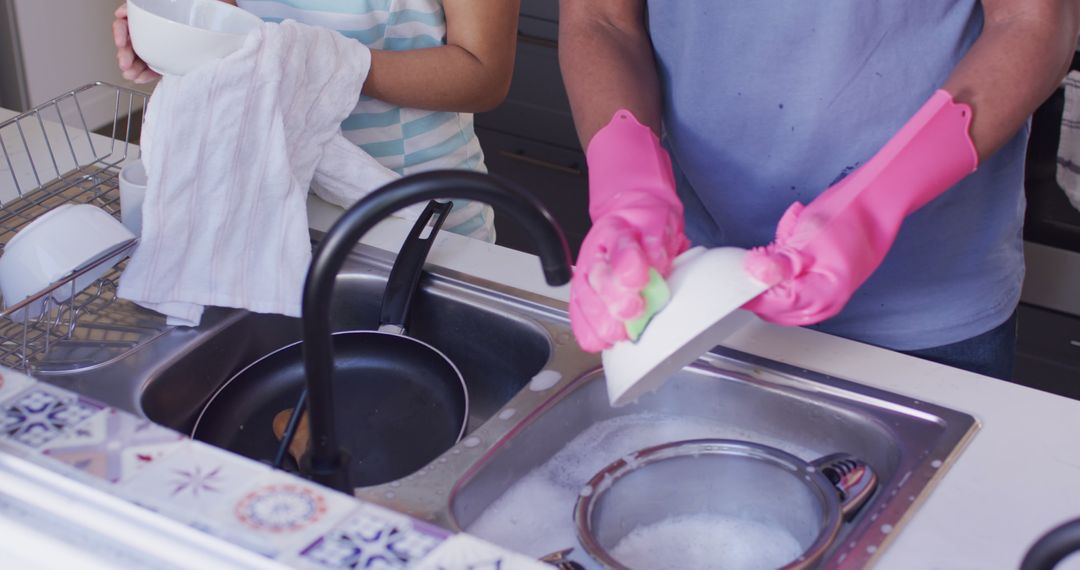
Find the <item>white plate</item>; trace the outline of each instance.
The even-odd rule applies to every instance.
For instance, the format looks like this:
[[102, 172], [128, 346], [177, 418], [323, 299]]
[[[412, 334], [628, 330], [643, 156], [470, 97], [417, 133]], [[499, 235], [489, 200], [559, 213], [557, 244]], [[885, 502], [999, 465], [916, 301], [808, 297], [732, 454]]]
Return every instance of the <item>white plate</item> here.
[[768, 286], [752, 277], [744, 270], [743, 263], [747, 250], [731, 247], [709, 249], [697, 247], [682, 254], [675, 260], [673, 270], [667, 281], [671, 294], [668, 304], [656, 314], [636, 342], [624, 341], [601, 353], [611, 406], [622, 406], [657, 388], [671, 376], [715, 346], [732, 333], [757, 317], [738, 308], [766, 290]]

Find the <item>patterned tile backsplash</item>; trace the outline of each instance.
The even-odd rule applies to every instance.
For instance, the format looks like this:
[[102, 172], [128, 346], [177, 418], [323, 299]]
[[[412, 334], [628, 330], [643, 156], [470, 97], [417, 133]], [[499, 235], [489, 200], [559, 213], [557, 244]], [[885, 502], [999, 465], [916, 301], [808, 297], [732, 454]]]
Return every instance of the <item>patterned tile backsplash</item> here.
[[298, 551], [317, 540], [358, 506], [356, 499], [279, 472], [273, 472], [237, 497], [222, 502], [219, 509], [212, 514], [223, 536], [270, 556], [277, 556]]
[[144, 419], [0, 367], [0, 453], [13, 452], [49, 468], [107, 490], [142, 507], [244, 547], [292, 567], [313, 569], [540, 570], [550, 567], [464, 534], [455, 535], [438, 527], [325, 488], [251, 460], [196, 441]]
[[198, 522], [203, 514], [219, 506], [222, 502], [236, 499], [249, 490], [253, 484], [270, 474], [269, 467], [226, 453], [216, 453], [215, 449], [198, 442], [185, 439], [174, 452], [153, 463], [133, 476], [120, 487], [121, 494], [136, 503], [186, 523]]
[[46, 444], [42, 449], [45, 455], [93, 476], [111, 483], [116, 483], [129, 478], [139, 471], [159, 461], [182, 447], [187, 440], [182, 435], [132, 415], [112, 409], [105, 409], [89, 417], [77, 426]]
[[303, 567], [334, 569], [374, 568], [397, 569], [409, 568], [425, 557], [447, 538], [448, 534], [442, 530], [379, 507], [368, 505], [357, 510], [331, 531], [320, 538], [303, 551], [299, 561]]
[[3, 415], [0, 419], [0, 428], [6, 440], [15, 442], [31, 448], [40, 449], [54, 439], [71, 434], [74, 429], [90, 417], [103, 410], [104, 406], [94, 403], [74, 394], [42, 385], [35, 385], [24, 390], [4, 404]]

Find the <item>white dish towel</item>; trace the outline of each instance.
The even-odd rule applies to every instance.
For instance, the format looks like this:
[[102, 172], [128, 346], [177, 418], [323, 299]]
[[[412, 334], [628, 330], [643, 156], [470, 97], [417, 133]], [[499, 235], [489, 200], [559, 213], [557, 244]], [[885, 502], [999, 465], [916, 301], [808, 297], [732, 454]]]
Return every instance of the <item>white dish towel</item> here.
[[1080, 71], [1071, 71], [1064, 80], [1065, 99], [1063, 112], [1057, 161], [1056, 181], [1065, 192], [1069, 200], [1074, 207], [1080, 210]]
[[346, 207], [373, 189], [399, 177], [342, 137], [340, 125], [354, 107], [370, 67], [370, 51], [363, 44], [326, 29], [286, 21], [279, 24], [267, 23], [249, 34], [243, 47], [229, 56], [180, 77], [164, 76], [150, 99], [142, 135], [142, 158], [148, 174], [141, 241], [121, 278], [118, 295], [165, 314], [170, 324], [197, 326], [205, 306], [237, 307], [259, 312], [300, 316], [303, 283], [311, 256], [305, 198], [314, 176], [319, 184], [316, 193], [330, 202]]

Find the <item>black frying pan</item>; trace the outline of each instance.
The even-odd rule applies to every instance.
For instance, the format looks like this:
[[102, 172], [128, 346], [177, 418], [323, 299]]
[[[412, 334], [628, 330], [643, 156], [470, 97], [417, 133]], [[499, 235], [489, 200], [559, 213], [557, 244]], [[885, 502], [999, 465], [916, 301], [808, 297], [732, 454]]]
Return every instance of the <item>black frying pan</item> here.
[[[382, 305], [379, 331], [343, 331], [332, 335], [334, 360], [333, 382], [336, 432], [340, 443], [350, 456], [349, 481], [354, 486], [374, 485], [401, 478], [423, 467], [457, 442], [464, 434], [468, 413], [467, 388], [457, 368], [444, 354], [426, 343], [404, 335], [404, 323], [429, 249], [452, 204], [430, 202], [407, 238], [390, 273]], [[302, 341], [274, 351], [238, 372], [213, 395], [197, 420], [191, 437], [254, 459], [271, 462], [280, 445], [272, 430], [273, 417], [282, 410], [294, 408], [306, 385]], [[286, 469], [297, 469], [295, 463], [286, 459]], [[423, 235], [434, 215], [431, 229]]]

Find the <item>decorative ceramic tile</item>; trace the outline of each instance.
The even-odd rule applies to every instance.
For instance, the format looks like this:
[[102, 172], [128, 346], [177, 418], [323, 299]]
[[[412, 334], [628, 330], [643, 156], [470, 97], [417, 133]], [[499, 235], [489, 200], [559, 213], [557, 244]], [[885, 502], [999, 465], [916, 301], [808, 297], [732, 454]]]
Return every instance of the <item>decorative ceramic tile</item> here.
[[444, 541], [455, 533], [446, 529], [409, 516], [381, 505], [370, 503], [362, 503], [360, 509], [365, 514], [373, 518], [384, 520], [397, 526], [402, 529], [407, 528], [416, 533], [423, 535], [435, 540], [436, 543]]
[[114, 483], [129, 477], [137, 471], [150, 465], [176, 450], [185, 438], [180, 434], [128, 413], [113, 409], [109, 409], [94, 415], [76, 427], [46, 444], [43, 453], [47, 456], [106, 481]]
[[383, 506], [372, 503], [362, 503], [361, 509], [370, 516], [382, 519], [402, 525], [409, 524], [413, 531], [421, 533], [436, 539], [441, 542], [446, 539], [454, 533], [446, 529], [411, 517]]
[[26, 375], [5, 367], [0, 367], [0, 404], [13, 397], [21, 391], [37, 382], [35, 380]]
[[261, 464], [196, 441], [142, 419], [0, 367], [0, 444], [12, 442], [8, 449], [63, 468], [91, 483], [97, 481], [132, 501], [251, 550], [309, 568], [456, 570], [543, 570], [550, 567], [465, 534], [451, 535], [448, 531], [376, 505], [359, 503], [351, 496], [328, 490]]
[[277, 482], [254, 490], [243, 496], [235, 506], [234, 513], [240, 523], [253, 531], [277, 534], [290, 533], [302, 530], [316, 523], [324, 518], [328, 509], [326, 495], [308, 486], [290, 482]]
[[213, 520], [206, 520], [205, 514], [217, 510], [221, 504], [235, 501], [271, 472], [268, 467], [196, 441], [184, 440], [175, 451], [150, 465], [121, 485], [121, 492], [138, 503], [186, 523], [199, 522], [205, 527], [213, 527]]
[[550, 566], [519, 554], [504, 550], [492, 544], [467, 534], [457, 534], [443, 542], [418, 564], [409, 568], [417, 570], [551, 570]]
[[300, 561], [303, 565], [315, 568], [350, 569], [403, 569], [416, 562], [433, 550], [445, 537], [415, 528], [411, 519], [395, 512], [372, 509], [365, 505], [351, 515], [346, 520], [301, 553]]
[[40, 384], [25, 390], [4, 404], [0, 425], [0, 434], [7, 439], [32, 448], [40, 448], [47, 443], [68, 432], [90, 417], [103, 409], [102, 405], [66, 391]]
[[221, 508], [206, 513], [214, 532], [264, 554], [272, 556], [298, 552], [343, 520], [357, 505], [354, 498], [307, 482], [299, 478], [279, 472], [273, 472], [264, 479], [253, 482], [242, 495], [221, 503]]

